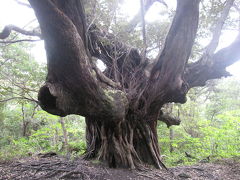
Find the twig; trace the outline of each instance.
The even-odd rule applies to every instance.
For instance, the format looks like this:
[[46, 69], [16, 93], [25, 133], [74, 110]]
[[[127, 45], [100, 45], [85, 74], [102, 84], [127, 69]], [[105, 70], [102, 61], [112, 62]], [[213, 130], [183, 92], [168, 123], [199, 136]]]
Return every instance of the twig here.
[[6, 41], [0, 41], [0, 43], [5, 44], [9, 44], [21, 42], [34, 42], [41, 41], [41, 39], [34, 39], [36, 40], [28, 39], [22, 39], [20, 40]]
[[17, 3], [28, 8], [32, 8], [31, 5], [30, 5], [26, 3], [24, 3], [18, 0], [15, 0]]
[[1, 103], [13, 100], [18, 99], [23, 99], [37, 103], [39, 102], [36, 100], [25, 97], [11, 97], [13, 98], [3, 99], [5, 100], [0, 100], [0, 104]]
[[82, 172], [78, 171], [72, 171], [67, 173], [66, 173], [59, 177], [61, 178], [58, 179], [72, 178], [70, 177], [75, 174], [79, 174], [83, 177], [81, 178], [84, 179], [84, 175], [87, 175]]

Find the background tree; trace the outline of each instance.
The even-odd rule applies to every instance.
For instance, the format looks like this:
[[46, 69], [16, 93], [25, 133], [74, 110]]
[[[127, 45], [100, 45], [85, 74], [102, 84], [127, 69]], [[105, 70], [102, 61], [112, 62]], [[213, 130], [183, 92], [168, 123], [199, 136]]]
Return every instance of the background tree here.
[[[41, 107], [49, 113], [61, 116], [72, 114], [83, 115], [86, 119], [87, 152], [85, 158], [98, 158], [103, 161], [107, 161], [110, 167], [127, 167], [134, 168], [139, 166], [142, 162], [153, 165], [158, 168], [164, 167], [161, 161], [158, 146], [157, 132], [156, 128], [158, 119], [165, 121], [169, 126], [177, 122], [172, 118], [166, 119], [161, 110], [164, 104], [171, 102], [180, 103], [186, 103], [186, 94], [190, 88], [205, 85], [207, 80], [229, 75], [225, 68], [240, 59], [239, 51], [240, 39], [239, 34], [234, 42], [227, 47], [216, 52], [219, 40], [224, 23], [235, 0], [228, 0], [223, 3], [212, 32], [212, 39], [198, 60], [194, 60], [191, 64], [189, 59], [196, 35], [198, 27], [200, 0], [178, 0], [175, 14], [161, 51], [158, 56], [151, 61], [145, 54], [146, 42], [143, 43], [143, 53], [139, 53], [138, 49], [130, 47], [123, 43], [114, 35], [105, 30], [100, 30], [95, 22], [86, 16], [84, 9], [85, 2], [78, 0], [64, 1], [60, 0], [50, 1], [28, 0], [34, 10], [40, 25], [41, 34], [20, 29], [13, 26], [6, 26], [0, 35], [2, 39], [7, 38], [12, 30], [28, 35], [36, 35], [44, 39], [48, 62], [48, 72], [46, 83], [39, 91], [38, 100]], [[105, 64], [106, 68], [102, 73], [97, 67], [95, 58], [99, 59]], [[113, 22], [109, 21], [108, 27], [112, 26]], [[115, 14], [113, 21], [117, 22]]]

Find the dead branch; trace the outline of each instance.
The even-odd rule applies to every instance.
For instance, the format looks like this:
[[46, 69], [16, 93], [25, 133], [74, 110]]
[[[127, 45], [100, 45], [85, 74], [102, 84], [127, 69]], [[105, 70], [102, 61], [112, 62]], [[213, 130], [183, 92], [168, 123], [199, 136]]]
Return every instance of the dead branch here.
[[18, 4], [24, 6], [28, 8], [32, 8], [30, 4], [24, 3], [18, 0], [15, 0]]
[[13, 100], [20, 99], [31, 101], [37, 103], [38, 103], [38, 101], [34, 99], [32, 99], [25, 97], [13, 97], [11, 98], [0, 100], [0, 103], [2, 103]]
[[10, 44], [22, 42], [34, 42], [41, 41], [41, 39], [19, 39], [21, 40], [16, 40], [4, 41], [0, 41], [0, 43], [5, 44]]
[[14, 25], [7, 25], [7, 27], [6, 25], [0, 34], [0, 39], [5, 39], [10, 36], [11, 32], [11, 31], [15, 31], [24, 35], [31, 36], [38, 36], [36, 37], [42, 38], [41, 34], [40, 33], [35, 31], [36, 30], [29, 31], [25, 30]]

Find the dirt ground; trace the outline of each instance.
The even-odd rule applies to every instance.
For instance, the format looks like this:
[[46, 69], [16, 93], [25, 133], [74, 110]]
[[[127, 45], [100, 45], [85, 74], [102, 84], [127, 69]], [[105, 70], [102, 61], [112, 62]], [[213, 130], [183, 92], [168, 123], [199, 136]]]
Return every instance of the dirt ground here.
[[58, 179], [101, 180], [146, 180], [150, 179], [167, 180], [180, 180], [184, 179], [203, 180], [240, 180], [240, 162], [233, 159], [227, 159], [223, 160], [213, 163], [200, 163], [196, 165], [190, 166], [186, 166], [170, 168], [168, 170], [159, 170], [144, 168], [140, 171], [133, 170], [119, 169], [112, 169], [105, 166], [96, 162], [90, 162], [79, 159], [70, 161], [56, 156], [52, 157], [41, 157], [38, 156], [34, 157], [25, 158], [11, 162], [0, 162], [0, 180], [44, 180], [49, 179], [53, 180]]

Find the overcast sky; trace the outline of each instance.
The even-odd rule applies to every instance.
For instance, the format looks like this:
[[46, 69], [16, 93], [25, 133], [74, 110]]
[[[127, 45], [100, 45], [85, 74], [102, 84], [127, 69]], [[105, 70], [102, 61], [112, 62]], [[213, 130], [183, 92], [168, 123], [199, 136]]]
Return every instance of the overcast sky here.
[[[20, 27], [24, 27], [26, 25], [31, 21], [35, 19], [34, 12], [29, 8], [19, 5], [13, 0], [0, 0], [0, 28], [2, 28], [6, 25], [8, 24], [12, 24], [16, 25]], [[123, 13], [126, 13], [129, 17], [130, 18], [132, 17], [138, 12], [139, 8], [139, 0], [126, 0], [124, 4], [122, 4], [122, 8]], [[160, 12], [164, 10], [164, 6], [158, 3], [155, 3], [153, 7], [151, 7], [151, 8], [146, 16], [146, 20], [149, 22], [153, 22], [161, 18], [162, 18], [162, 14]], [[33, 48], [31, 53], [34, 55], [35, 59], [39, 62], [46, 62], [46, 60], [43, 42], [42, 41], [37, 43], [36, 44], [35, 48]], [[225, 47], [229, 45], [235, 38], [237, 36], [237, 32], [229, 31], [225, 31], [222, 36], [220, 42], [219, 48]], [[228, 69], [231, 73], [240, 77], [240, 62], [239, 62], [234, 65], [228, 68]], [[172, 0], [170, 1], [165, 1], [169, 3], [168, 4], [169, 8], [175, 8], [176, 4], [176, 0]], [[34, 21], [31, 25], [33, 26], [37, 24]], [[206, 39], [206, 41], [202, 43], [206, 43], [210, 40]]]

